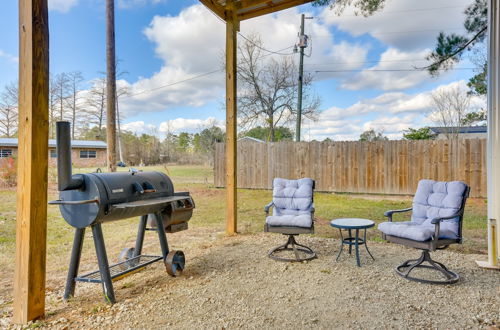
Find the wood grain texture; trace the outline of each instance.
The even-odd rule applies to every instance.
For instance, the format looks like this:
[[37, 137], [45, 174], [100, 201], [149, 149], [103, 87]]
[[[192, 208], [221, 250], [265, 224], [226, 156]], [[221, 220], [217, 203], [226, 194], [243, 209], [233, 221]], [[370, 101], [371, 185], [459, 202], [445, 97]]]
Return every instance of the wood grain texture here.
[[[237, 99], [236, 99], [237, 85], [236, 73], [237, 67], [237, 38], [238, 22], [235, 14], [229, 6], [230, 11], [225, 13], [227, 14], [226, 27], [226, 158], [225, 168], [226, 184], [226, 233], [230, 235], [235, 234], [237, 230], [237, 174]], [[246, 165], [240, 163], [241, 168]]]
[[[437, 141], [391, 141], [369, 142], [288, 142], [266, 143], [246, 142], [238, 146], [237, 157], [242, 161], [238, 163], [238, 188], [271, 189], [273, 178], [280, 177], [294, 179], [312, 176], [316, 181], [317, 191], [413, 195], [419, 180], [425, 178], [444, 181], [461, 180], [471, 184], [471, 197], [486, 197], [486, 139], [474, 139], [454, 141], [441, 140]], [[214, 172], [214, 182], [217, 187], [225, 187], [224, 144], [217, 144], [216, 149]]]
[[47, 184], [48, 162], [48, 99], [49, 77], [49, 37], [47, 0], [19, 0], [19, 26], [20, 49], [19, 56], [19, 132], [17, 204], [16, 209], [16, 252], [14, 286], [13, 322], [23, 324], [44, 315], [45, 303], [46, 242], [47, 220]]
[[107, 77], [106, 81], [107, 87], [107, 99], [106, 124], [107, 146], [107, 166], [109, 172], [116, 172], [116, 146], [117, 142], [116, 125], [116, 71], [115, 48], [115, 25], [114, 0], [106, 0], [106, 67]]

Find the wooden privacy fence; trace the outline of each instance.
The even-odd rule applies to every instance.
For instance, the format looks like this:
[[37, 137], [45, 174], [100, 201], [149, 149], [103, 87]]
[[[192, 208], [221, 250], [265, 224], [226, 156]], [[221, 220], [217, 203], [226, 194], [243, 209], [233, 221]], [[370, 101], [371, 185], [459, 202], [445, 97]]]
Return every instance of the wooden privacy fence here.
[[[424, 178], [444, 181], [461, 180], [471, 185], [471, 197], [486, 197], [486, 139], [461, 139], [459, 140], [387, 141], [373, 142], [290, 142], [262, 143], [245, 141], [238, 143], [238, 169], [237, 182], [239, 188], [272, 189], [272, 178], [279, 177], [293, 179], [310, 177], [316, 180], [316, 190], [328, 192], [372, 193], [383, 194], [414, 194], [419, 180]], [[218, 143], [215, 150], [214, 173], [215, 187], [225, 187], [225, 147], [223, 143]]]

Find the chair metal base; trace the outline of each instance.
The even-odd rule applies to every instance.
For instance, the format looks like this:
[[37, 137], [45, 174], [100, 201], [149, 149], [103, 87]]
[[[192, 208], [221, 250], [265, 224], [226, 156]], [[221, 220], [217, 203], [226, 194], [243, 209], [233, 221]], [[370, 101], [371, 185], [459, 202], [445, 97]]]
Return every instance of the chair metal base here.
[[[443, 264], [433, 260], [432, 259], [428, 250], [423, 250], [421, 255], [419, 259], [406, 261], [402, 264], [395, 268], [395, 272], [402, 277], [412, 281], [423, 283], [434, 284], [451, 284], [456, 283], [459, 279], [459, 275], [447, 269]], [[435, 270], [440, 272], [447, 279], [443, 280], [428, 280], [416, 277], [409, 276], [411, 271], [416, 268], [425, 268]], [[431, 265], [423, 265], [421, 264], [427, 262]], [[403, 269], [405, 268], [409, 268], [405, 271]]]
[[[316, 253], [310, 248], [304, 245], [297, 243], [294, 237], [295, 235], [290, 234], [286, 243], [272, 249], [268, 252], [268, 256], [273, 259], [278, 261], [293, 262], [298, 262], [311, 260], [316, 258]], [[286, 258], [277, 256], [275, 253], [284, 251], [293, 251], [295, 255], [295, 258]], [[305, 253], [307, 257], [300, 257], [299, 252]]]

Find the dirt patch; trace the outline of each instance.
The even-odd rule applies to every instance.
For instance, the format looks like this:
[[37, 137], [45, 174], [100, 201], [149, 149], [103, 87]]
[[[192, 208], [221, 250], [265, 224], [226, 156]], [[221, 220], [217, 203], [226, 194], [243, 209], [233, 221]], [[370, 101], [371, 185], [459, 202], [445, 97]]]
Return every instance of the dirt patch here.
[[[57, 328], [173, 328], [178, 329], [201, 328], [321, 328], [487, 328], [500, 323], [500, 273], [477, 268], [473, 260], [484, 256], [460, 254], [452, 251], [438, 251], [433, 254], [434, 258], [444, 263], [462, 276], [460, 282], [449, 286], [435, 286], [410, 282], [395, 275], [392, 269], [404, 260], [418, 257], [419, 252], [392, 244], [369, 242], [375, 261], [367, 258], [366, 251], [362, 251], [362, 268], [356, 267], [354, 258], [345, 253], [338, 263], [333, 260], [338, 248], [339, 240], [301, 235], [298, 240], [316, 250], [319, 258], [307, 263], [282, 263], [271, 260], [265, 255], [268, 249], [284, 242], [285, 237], [275, 234], [244, 235], [233, 237], [221, 237], [221, 233], [200, 229], [172, 236], [172, 245], [186, 252], [187, 262], [185, 273], [179, 278], [170, 278], [158, 262], [141, 272], [114, 283], [118, 303], [112, 306], [103, 304], [100, 285], [78, 285], [75, 298], [66, 303], [61, 300], [64, 282], [63, 275], [49, 280], [47, 303], [47, 318], [32, 325]], [[0, 327], [7, 327], [11, 313], [11, 305], [4, 306]]]

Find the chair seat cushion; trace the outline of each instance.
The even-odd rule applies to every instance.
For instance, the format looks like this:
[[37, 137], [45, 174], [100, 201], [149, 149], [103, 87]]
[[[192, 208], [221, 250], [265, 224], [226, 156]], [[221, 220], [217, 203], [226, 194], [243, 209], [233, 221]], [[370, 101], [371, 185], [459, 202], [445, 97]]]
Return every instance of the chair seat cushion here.
[[297, 227], [310, 228], [312, 225], [312, 219], [311, 214], [301, 214], [299, 215], [283, 215], [277, 216], [275, 215], [266, 217], [266, 223], [270, 226], [288, 226]]
[[[435, 232], [435, 225], [419, 224], [413, 221], [409, 222], [383, 222], [378, 225], [378, 229], [384, 233], [384, 234], [419, 241], [427, 241], [431, 239]], [[455, 232], [454, 224], [442, 222], [440, 226], [440, 235], [439, 239], [457, 239], [458, 237]]]

